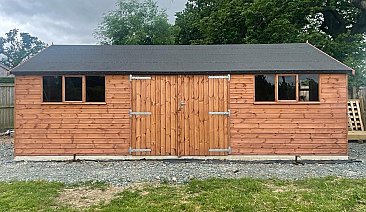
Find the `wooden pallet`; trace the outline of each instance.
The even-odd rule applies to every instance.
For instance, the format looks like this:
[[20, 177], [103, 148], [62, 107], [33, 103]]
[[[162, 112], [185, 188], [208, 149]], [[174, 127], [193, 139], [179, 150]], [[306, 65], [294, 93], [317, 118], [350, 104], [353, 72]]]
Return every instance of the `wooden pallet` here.
[[360, 106], [360, 100], [356, 99], [352, 99], [348, 101], [348, 125], [349, 131], [364, 131], [364, 126], [363, 124]]
[[351, 141], [355, 141], [362, 142], [366, 141], [366, 131], [348, 131], [348, 140]]

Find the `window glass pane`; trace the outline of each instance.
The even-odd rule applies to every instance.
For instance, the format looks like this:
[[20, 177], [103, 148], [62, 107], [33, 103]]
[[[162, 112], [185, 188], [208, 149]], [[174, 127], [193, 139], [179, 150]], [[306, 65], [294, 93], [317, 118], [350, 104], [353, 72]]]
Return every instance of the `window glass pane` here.
[[275, 75], [256, 75], [255, 78], [255, 101], [275, 101], [275, 85], [274, 83], [275, 79]]
[[319, 101], [319, 75], [317, 74], [300, 74], [299, 77], [299, 101], [306, 101], [304, 102], [311, 101]]
[[82, 101], [82, 77], [65, 77], [65, 101]]
[[105, 77], [103, 76], [87, 76], [86, 79], [86, 101], [89, 102], [105, 102]]
[[283, 76], [279, 75], [278, 78], [278, 100], [296, 100], [296, 76]]
[[44, 76], [43, 79], [43, 101], [46, 102], [62, 102], [62, 77], [60, 76]]

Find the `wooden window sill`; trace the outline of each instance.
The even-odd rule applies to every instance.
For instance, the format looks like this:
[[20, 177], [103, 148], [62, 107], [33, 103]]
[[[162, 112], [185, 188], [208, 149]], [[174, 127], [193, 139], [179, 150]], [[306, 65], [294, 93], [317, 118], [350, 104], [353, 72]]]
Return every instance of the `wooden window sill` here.
[[42, 102], [41, 105], [105, 105], [108, 103], [104, 102]]
[[284, 101], [282, 103], [282, 101], [280, 102], [255, 102], [252, 104], [259, 105], [318, 105], [322, 103], [319, 102], [302, 102], [286, 101], [288, 102]]

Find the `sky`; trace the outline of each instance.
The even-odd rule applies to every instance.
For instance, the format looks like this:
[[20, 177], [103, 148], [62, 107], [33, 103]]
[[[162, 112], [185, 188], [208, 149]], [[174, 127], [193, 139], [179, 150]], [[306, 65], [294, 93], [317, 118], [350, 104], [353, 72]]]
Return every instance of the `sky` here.
[[[49, 44], [96, 44], [98, 41], [94, 38], [93, 33], [102, 19], [103, 14], [114, 9], [116, 0], [0, 0], [0, 36], [4, 37], [6, 32], [12, 29], [16, 28], [23, 32], [27, 32], [45, 42]], [[178, 11], [182, 11], [187, 0], [157, 0], [159, 7], [166, 9], [169, 16], [169, 20], [172, 24], [175, 19], [174, 14]]]

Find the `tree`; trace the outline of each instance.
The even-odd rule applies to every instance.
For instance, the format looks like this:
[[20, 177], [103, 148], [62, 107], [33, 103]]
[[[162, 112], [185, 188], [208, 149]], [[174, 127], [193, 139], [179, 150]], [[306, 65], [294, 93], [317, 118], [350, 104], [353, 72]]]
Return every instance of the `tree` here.
[[15, 67], [19, 64], [24, 60], [29, 58], [40, 52], [42, 50], [47, 47], [47, 44], [41, 41], [36, 37], [32, 36], [28, 33], [19, 33], [19, 29], [13, 29], [6, 33], [6, 37], [0, 37], [0, 53], [1, 63], [11, 68]]
[[145, 0], [141, 2], [137, 0], [117, 0], [117, 9], [108, 13], [108, 14], [103, 17], [103, 20], [96, 31], [95, 35], [97, 39], [101, 41], [102, 44], [125, 45], [137, 44], [138, 45], [174, 44], [173, 27], [168, 22], [168, 17], [165, 11], [159, 9], [156, 3], [152, 0]]
[[179, 30], [175, 40], [179, 44], [218, 44], [241, 43], [281, 43], [304, 42], [308, 41], [327, 53], [350, 66], [356, 70], [356, 77], [350, 77], [350, 85], [366, 85], [365, 69], [366, 47], [366, 0], [261, 0], [189, 0], [185, 8], [182, 12], [177, 13], [176, 26]]

